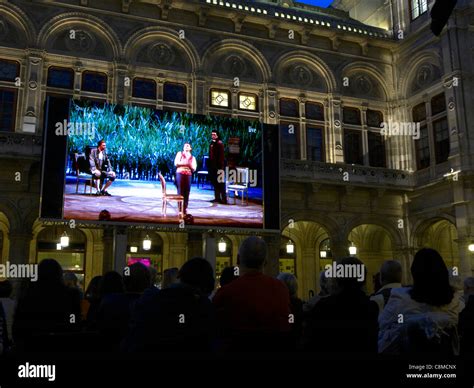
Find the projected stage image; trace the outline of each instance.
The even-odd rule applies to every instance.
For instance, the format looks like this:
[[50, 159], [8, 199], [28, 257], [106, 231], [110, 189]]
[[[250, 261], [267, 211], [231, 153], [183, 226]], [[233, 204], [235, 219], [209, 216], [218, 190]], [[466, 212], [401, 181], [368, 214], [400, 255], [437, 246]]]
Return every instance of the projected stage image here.
[[68, 137], [63, 213], [63, 219], [114, 221], [173, 224], [186, 224], [251, 228], [262, 228], [264, 220], [263, 209], [262, 129], [260, 123], [236, 119], [212, 116], [199, 116], [186, 113], [157, 111], [145, 107], [80, 104], [72, 102], [68, 123], [58, 124], [58, 131], [64, 130], [67, 125]]

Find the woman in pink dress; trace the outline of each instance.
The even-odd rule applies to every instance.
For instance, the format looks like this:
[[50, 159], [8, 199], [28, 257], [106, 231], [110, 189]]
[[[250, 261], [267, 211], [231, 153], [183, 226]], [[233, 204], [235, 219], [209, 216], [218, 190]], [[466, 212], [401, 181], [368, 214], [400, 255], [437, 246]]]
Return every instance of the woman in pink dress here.
[[195, 157], [191, 153], [192, 149], [190, 143], [185, 143], [182, 151], [178, 152], [175, 158], [175, 162], [174, 163], [177, 168], [177, 172], [176, 177], [177, 181], [178, 193], [184, 197], [183, 212], [185, 214], [187, 214], [187, 208], [188, 204], [191, 185], [191, 180], [193, 172], [197, 169], [197, 163]]

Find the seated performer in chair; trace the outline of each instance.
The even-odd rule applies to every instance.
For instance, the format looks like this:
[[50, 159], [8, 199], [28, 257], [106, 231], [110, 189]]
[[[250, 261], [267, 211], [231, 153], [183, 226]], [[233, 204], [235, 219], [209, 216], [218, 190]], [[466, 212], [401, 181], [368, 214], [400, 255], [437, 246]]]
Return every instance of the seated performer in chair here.
[[[96, 195], [112, 196], [106, 190], [111, 186], [115, 179], [116, 175], [111, 168], [109, 159], [106, 153], [106, 143], [103, 139], [98, 142], [98, 146], [96, 149], [92, 149], [89, 157], [89, 161], [91, 169], [91, 173], [96, 177], [95, 181], [97, 190]], [[107, 180], [107, 181], [104, 188], [104, 182]]]

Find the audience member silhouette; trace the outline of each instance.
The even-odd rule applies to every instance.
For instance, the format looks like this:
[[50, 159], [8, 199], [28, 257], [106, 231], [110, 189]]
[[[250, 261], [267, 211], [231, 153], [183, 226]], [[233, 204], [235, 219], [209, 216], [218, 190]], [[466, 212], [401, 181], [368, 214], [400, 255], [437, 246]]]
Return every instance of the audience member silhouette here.
[[147, 267], [141, 263], [137, 262], [124, 269], [124, 277], [125, 293], [112, 293], [104, 295], [100, 304], [97, 315], [97, 320], [99, 331], [104, 341], [103, 345], [106, 350], [113, 350], [118, 349], [121, 341], [127, 335], [128, 331], [130, 317], [135, 303], [147, 288], [151, 287], [151, 275]]
[[161, 289], [165, 289], [169, 287], [173, 284], [177, 282], [177, 278], [179, 270], [178, 268], [174, 267], [173, 268], [169, 268], [163, 271], [163, 278], [161, 284]]
[[[344, 269], [343, 276], [338, 276], [333, 278], [337, 287], [334, 294], [321, 299], [307, 315], [307, 321], [305, 331], [305, 347], [306, 351], [329, 353], [335, 352], [340, 353], [377, 353], [377, 334], [378, 330], [377, 321], [378, 310], [376, 304], [370, 300], [363, 290], [367, 272], [363, 263], [355, 257], [348, 257], [337, 261], [337, 265], [342, 265]], [[354, 275], [356, 271], [348, 270], [352, 268], [362, 268], [364, 275], [362, 280]]]
[[5, 334], [6, 334], [9, 341], [10, 343], [13, 339], [12, 334], [12, 329], [14, 317], [15, 309], [15, 301], [11, 297], [13, 289], [11, 282], [8, 279], [0, 282], [0, 303], [3, 307], [5, 319], [6, 330]]
[[401, 287], [402, 275], [402, 268], [400, 263], [394, 260], [387, 260], [382, 264], [381, 269], [379, 273], [380, 283], [380, 288], [369, 298], [373, 301], [376, 302], [379, 308], [379, 315], [383, 310], [390, 297], [392, 289]]
[[328, 279], [325, 275], [325, 271], [324, 270], [320, 272], [319, 280], [320, 278], [320, 292], [316, 295], [311, 298], [305, 303], [303, 305], [303, 311], [305, 314], [312, 310], [316, 304], [322, 298], [329, 296], [332, 292], [332, 279]]
[[461, 338], [460, 345], [461, 348], [460, 351], [463, 356], [474, 356], [474, 277], [467, 277], [464, 282], [464, 297], [465, 307], [459, 316], [459, 333]]
[[228, 266], [223, 269], [219, 280], [220, 287], [222, 287], [230, 283], [234, 280], [238, 278], [238, 275], [236, 275], [236, 270], [238, 270], [238, 268], [232, 266]]
[[379, 318], [380, 328], [378, 343], [379, 353], [425, 353], [458, 354], [459, 350], [457, 331], [458, 317], [460, 305], [459, 294], [455, 293], [449, 282], [449, 275], [447, 267], [439, 253], [433, 249], [423, 248], [416, 253], [411, 268], [413, 280], [413, 287], [393, 288], [387, 304]]
[[303, 302], [297, 295], [298, 289], [298, 285], [296, 277], [292, 274], [288, 273], [280, 273], [276, 278], [281, 281], [285, 284], [288, 289], [290, 297], [290, 308], [292, 316], [290, 318], [289, 322], [291, 325], [292, 345], [294, 345], [294, 349], [299, 349], [302, 334], [303, 324]]
[[63, 272], [59, 263], [53, 259], [43, 259], [38, 266], [38, 281], [30, 283], [25, 295], [19, 301], [13, 326], [13, 334], [15, 342], [20, 349], [41, 351], [50, 350], [71, 350], [71, 344], [60, 336], [52, 336], [56, 334], [77, 332], [81, 321], [80, 304], [80, 296], [78, 290], [72, 289], [65, 286], [63, 280]]
[[179, 271], [176, 282], [161, 290], [154, 288], [149, 288], [137, 302], [132, 316], [129, 335], [123, 342], [122, 347], [126, 352], [177, 352], [196, 351], [206, 352], [212, 349], [214, 339], [215, 325], [214, 309], [208, 297], [214, 288], [215, 281], [212, 267], [204, 258], [193, 258], [185, 263]]
[[95, 322], [96, 318], [97, 311], [101, 300], [100, 293], [100, 284], [103, 277], [101, 276], [95, 276], [90, 282], [86, 290], [84, 298], [82, 301], [81, 306], [82, 315], [87, 324]]
[[267, 250], [265, 240], [252, 236], [244, 240], [240, 246], [237, 258], [240, 274], [239, 278], [219, 289], [213, 299], [218, 319], [221, 351], [269, 351], [286, 350], [290, 343], [290, 301], [288, 289], [278, 280], [263, 274], [263, 268], [265, 263]]

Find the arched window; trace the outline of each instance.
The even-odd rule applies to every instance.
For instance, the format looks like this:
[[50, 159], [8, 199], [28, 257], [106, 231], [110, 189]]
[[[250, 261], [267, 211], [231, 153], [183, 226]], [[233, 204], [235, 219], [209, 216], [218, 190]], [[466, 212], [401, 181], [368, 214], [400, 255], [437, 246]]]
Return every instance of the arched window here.
[[88, 71], [84, 71], [82, 74], [82, 90], [84, 91], [105, 94], [107, 93], [107, 75], [103, 73]]
[[11, 83], [11, 87], [0, 87], [0, 131], [15, 132], [15, 125], [18, 91], [15, 83], [20, 73], [20, 66], [18, 62], [5, 60], [0, 60], [0, 81]]
[[156, 84], [154, 80], [138, 78], [134, 78], [133, 83], [132, 93], [132, 97], [145, 99], [156, 100], [157, 93]]
[[69, 68], [56, 67], [52, 66], [53, 67], [49, 67], [48, 71], [47, 86], [50, 87], [65, 89], [69, 89], [70, 90], [74, 88], [74, 70]]
[[[86, 238], [83, 232], [76, 228], [72, 229], [61, 226], [48, 227], [39, 232], [37, 238], [37, 254], [36, 261], [38, 264], [43, 260], [49, 258], [55, 259], [61, 266], [64, 272], [72, 272], [76, 274], [83, 288], [84, 286], [84, 277], [86, 269], [85, 265], [86, 261]], [[69, 238], [69, 245], [60, 247], [60, 238], [66, 233]]]

